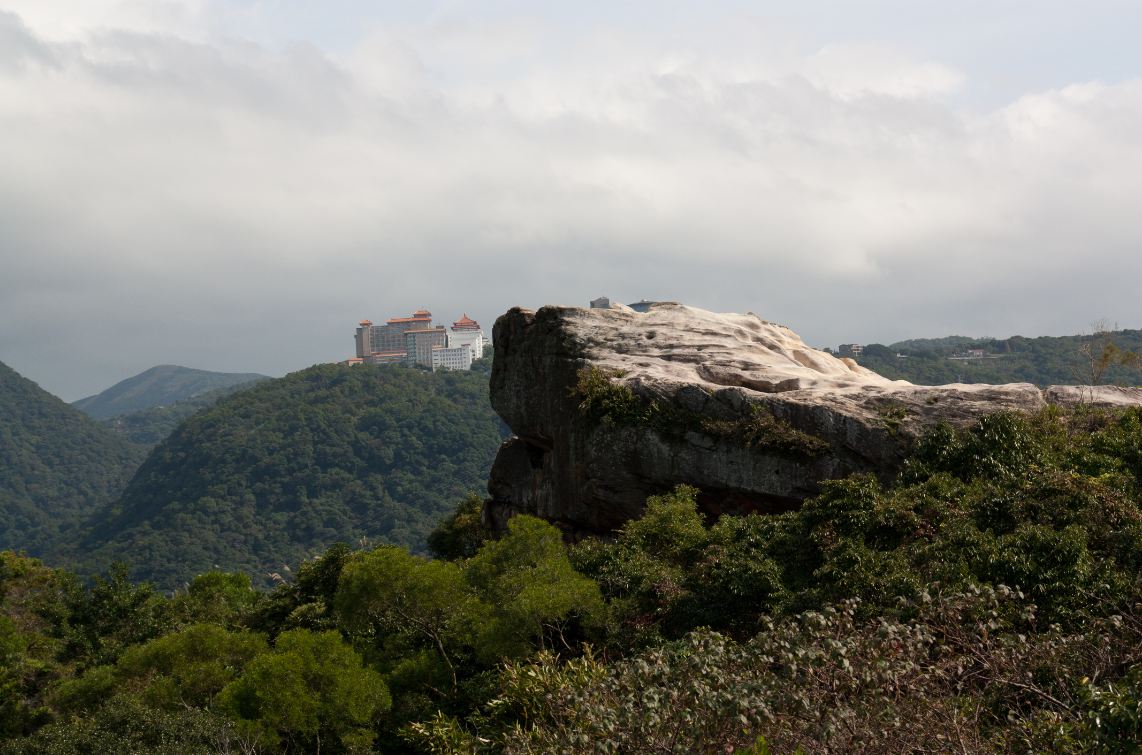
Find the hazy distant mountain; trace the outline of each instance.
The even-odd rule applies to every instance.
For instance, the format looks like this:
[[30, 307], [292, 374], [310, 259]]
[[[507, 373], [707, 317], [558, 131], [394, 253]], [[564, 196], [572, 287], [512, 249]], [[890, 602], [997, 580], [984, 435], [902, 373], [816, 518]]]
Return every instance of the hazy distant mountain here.
[[470, 492], [484, 491], [492, 458], [507, 431], [488, 401], [488, 375], [468, 372], [433, 373], [399, 367], [323, 365], [251, 386], [186, 419], [176, 430], [153, 450], [117, 503], [97, 516], [82, 549], [92, 557], [86, 566], [102, 568], [115, 558], [132, 564], [136, 575], [167, 589], [211, 568], [248, 571], [264, 582], [268, 573], [299, 562], [338, 541], [357, 543], [363, 538], [421, 548], [434, 525]]
[[66, 541], [76, 538], [78, 523], [120, 494], [143, 457], [143, 451], [4, 365], [0, 363], [0, 549], [26, 550], [33, 555], [54, 556]]
[[215, 390], [267, 379], [267, 376], [254, 373], [221, 373], [170, 365], [159, 365], [120, 382], [98, 394], [73, 402], [73, 406], [98, 419], [106, 419], [155, 407], [168, 406], [174, 403], [201, 396]]

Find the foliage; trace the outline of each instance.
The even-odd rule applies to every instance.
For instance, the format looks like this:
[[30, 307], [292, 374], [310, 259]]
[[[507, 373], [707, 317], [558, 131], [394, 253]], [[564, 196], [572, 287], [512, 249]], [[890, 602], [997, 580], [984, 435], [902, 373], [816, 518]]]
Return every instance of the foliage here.
[[473, 494], [466, 497], [453, 513], [444, 518], [428, 536], [427, 543], [430, 554], [437, 558], [453, 560], [472, 557], [484, 542], [493, 537], [493, 532], [482, 522], [482, 513], [485, 500]]
[[1138, 352], [1127, 350], [1118, 345], [1107, 321], [1101, 320], [1093, 323], [1093, 333], [1085, 339], [1078, 349], [1079, 363], [1075, 369], [1077, 382], [1089, 386], [1100, 385], [1108, 371], [1113, 367], [1117, 366], [1129, 369], [1137, 368], [1142, 360]]
[[381, 676], [373, 670], [363, 667], [360, 656], [334, 631], [316, 633], [301, 628], [280, 634], [272, 651], [255, 657], [240, 678], [225, 687], [219, 697], [219, 708], [236, 716], [241, 724], [240, 729], [285, 752], [314, 752], [322, 750], [351, 752], [368, 751], [373, 738], [372, 724], [380, 713], [391, 704], [388, 691]]
[[264, 587], [288, 564], [296, 565], [335, 543], [378, 539], [420, 549], [436, 521], [469, 491], [482, 486], [505, 429], [488, 404], [486, 376], [463, 373], [429, 373], [396, 367], [322, 365], [248, 388], [189, 418], [150, 454], [116, 505], [101, 516], [83, 543], [94, 567], [129, 554], [136, 575], [167, 589], [178, 587], [195, 574], [214, 569], [250, 571]]
[[573, 395], [580, 400], [579, 410], [595, 422], [610, 426], [628, 424], [645, 424], [651, 421], [661, 409], [657, 402], [643, 400], [628, 386], [616, 381], [626, 373], [616, 370], [608, 370], [594, 366], [579, 369]]
[[909, 619], [862, 619], [853, 601], [769, 623], [744, 645], [705, 629], [679, 640], [604, 668], [589, 657], [559, 665], [549, 657], [503, 669], [499, 706], [517, 708], [516, 724], [502, 734], [504, 752], [608, 752], [715, 753], [756, 745], [760, 738], [775, 752], [870, 752], [1052, 750], [1091, 749], [1082, 723], [1090, 716], [1079, 674], [1113, 672], [1112, 657], [1136, 656], [1142, 646], [1142, 625], [1134, 615], [1092, 625], [1085, 632], [1066, 634], [1053, 627], [1035, 632], [1034, 610], [1019, 593], [1005, 589], [973, 589], [960, 593], [928, 595], [910, 606]]
[[566, 553], [559, 530], [546, 522], [530, 516], [516, 516], [509, 520], [507, 534], [500, 539], [487, 542], [467, 564], [465, 576], [480, 596], [496, 609], [490, 638], [485, 639], [485, 655], [492, 651], [498, 657], [520, 657], [535, 643], [542, 648], [558, 645], [569, 647], [564, 631], [578, 619], [589, 624], [601, 616], [603, 606], [598, 587], [574, 569]]
[[263, 751], [256, 742], [243, 735], [232, 722], [208, 711], [193, 709], [176, 713], [154, 709], [127, 695], [116, 695], [91, 714], [63, 719], [40, 730], [30, 737], [0, 744], [0, 751], [6, 755], [75, 755], [97, 753], [131, 753], [139, 755], [214, 755], [218, 753], [247, 753], [251, 755]]
[[776, 417], [768, 408], [753, 404], [748, 415], [735, 420], [715, 420], [707, 417], [691, 418], [687, 424], [706, 434], [714, 437], [731, 438], [744, 443], [747, 447], [759, 449], [779, 454], [791, 454], [798, 458], [820, 456], [830, 449], [828, 442], [818, 437], [797, 429], [787, 422]]
[[209, 708], [215, 696], [238, 676], [252, 659], [267, 650], [264, 636], [247, 632], [231, 632], [212, 624], [197, 624], [130, 649], [116, 663], [116, 673], [121, 685], [128, 679], [145, 681], [143, 697], [153, 707], [174, 710], [189, 706]]
[[611, 603], [612, 635], [619, 646], [638, 647], [658, 642], [664, 637], [678, 637], [695, 626], [704, 625], [729, 630], [738, 628], [746, 632], [756, 627], [757, 618], [778, 606], [786, 595], [781, 572], [768, 550], [770, 539], [747, 531], [749, 525], [771, 521], [763, 517], [724, 518], [713, 528], [707, 530], [697, 509], [697, 489], [681, 485], [669, 494], [649, 498], [643, 517], [626, 524], [612, 544], [588, 540], [570, 551], [575, 566], [595, 579]]
[[593, 424], [609, 428], [629, 426], [648, 428], [664, 435], [677, 437], [688, 432], [698, 432], [714, 438], [728, 439], [754, 449], [811, 457], [820, 455], [829, 449], [828, 443], [822, 439], [799, 430], [773, 415], [769, 408], [755, 404], [751, 406], [747, 415], [733, 419], [717, 419], [696, 413], [670, 402], [645, 397], [619, 381], [626, 373], [589, 366], [578, 370], [576, 384], [570, 394], [579, 400], [578, 410]]
[[400, 640], [402, 646], [408, 644], [427, 646], [435, 655], [435, 661], [447, 671], [450, 693], [454, 694], [458, 685], [456, 666], [461, 656], [477, 639], [489, 617], [490, 607], [479, 598], [466, 582], [460, 566], [452, 562], [421, 559], [397, 547], [385, 546], [351, 560], [343, 572], [336, 605], [345, 626], [357, 637], [369, 637], [381, 642]]
[[126, 564], [115, 563], [105, 575], [96, 575], [90, 587], [85, 587], [76, 581], [69, 584], [61, 607], [66, 617], [59, 625], [58, 631], [63, 643], [61, 658], [84, 667], [113, 663], [128, 646], [157, 636], [165, 630], [164, 602], [149, 584], [135, 584], [129, 580]]
[[596, 585], [572, 569], [557, 529], [540, 520], [522, 515], [510, 520], [508, 533], [502, 539], [486, 542], [468, 562], [430, 561], [389, 546], [356, 556], [344, 568], [335, 605], [343, 627], [377, 665], [388, 672], [394, 695], [394, 718], [397, 725], [431, 715], [435, 705], [450, 710], [481, 698], [483, 673], [504, 658], [522, 658], [538, 649], [558, 645], [566, 647], [597, 621], [604, 608]]
[[250, 626], [273, 636], [286, 629], [303, 628], [314, 630], [328, 630], [337, 626], [333, 611], [334, 601], [343, 569], [352, 554], [351, 550], [345, 543], [336, 543], [321, 556], [301, 565], [293, 582], [282, 581], [266, 598], [258, 604], [247, 622]]
[[142, 451], [0, 363], [0, 549], [19, 548], [33, 555], [63, 560], [84, 519], [118, 496], [142, 459]]
[[1136, 753], [1142, 738], [1142, 665], [1134, 665], [1120, 681], [1101, 684], [1093, 683], [1088, 676], [1083, 679], [1086, 707], [1085, 719], [1078, 728], [1086, 740], [1092, 742], [1097, 751], [1111, 753]]
[[223, 627], [238, 627], [247, 624], [251, 616], [263, 604], [263, 594], [254, 590], [249, 575], [239, 573], [209, 572], [195, 577], [184, 592], [174, 593], [167, 610], [173, 623], [177, 626], [206, 622]]

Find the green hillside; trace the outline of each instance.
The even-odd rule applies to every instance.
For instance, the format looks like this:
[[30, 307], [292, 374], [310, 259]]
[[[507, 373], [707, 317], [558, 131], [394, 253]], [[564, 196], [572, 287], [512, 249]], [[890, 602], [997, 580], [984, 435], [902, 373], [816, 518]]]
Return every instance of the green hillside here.
[[[861, 365], [893, 379], [904, 379], [917, 384], [935, 385], [959, 382], [968, 383], [995, 383], [1028, 382], [1044, 387], [1049, 385], [1089, 383], [1090, 361], [1081, 353], [1084, 346], [1092, 342], [1092, 336], [1073, 336], [1028, 338], [1019, 336], [1003, 339], [984, 338], [978, 339], [957, 336], [935, 339], [913, 339], [888, 345], [870, 344], [865, 346], [863, 355], [857, 360]], [[1102, 377], [1103, 384], [1142, 385], [1142, 370], [1115, 365], [1110, 367]], [[1126, 351], [1142, 353], [1142, 330], [1120, 330], [1106, 334], [1116, 346]], [[981, 357], [965, 358], [972, 349], [987, 352]]]
[[252, 373], [224, 373], [201, 370], [172, 365], [159, 365], [120, 382], [96, 395], [78, 400], [72, 405], [97, 419], [105, 419], [151, 408], [165, 406], [204, 395], [216, 390], [268, 379], [263, 375]]
[[473, 373], [430, 373], [397, 367], [347, 367], [323, 365], [250, 387], [189, 418], [151, 453], [114, 507], [99, 516], [83, 545], [91, 565], [102, 566], [117, 558], [129, 562], [138, 576], [169, 588], [211, 568], [250, 571], [260, 582], [338, 541], [375, 540], [422, 548], [429, 530], [468, 492], [483, 490], [494, 453], [507, 432], [487, 401], [487, 376]]
[[242, 383], [236, 385], [220, 388], [166, 405], [152, 407], [108, 418], [101, 421], [104, 426], [133, 443], [149, 450], [171, 434], [179, 423], [194, 414], [212, 406], [223, 398], [253, 385], [255, 383]]
[[78, 524], [86, 517], [118, 496], [142, 459], [144, 452], [8, 367], [0, 363], [0, 548], [23, 549], [34, 555], [55, 556], [69, 539], [75, 537]]

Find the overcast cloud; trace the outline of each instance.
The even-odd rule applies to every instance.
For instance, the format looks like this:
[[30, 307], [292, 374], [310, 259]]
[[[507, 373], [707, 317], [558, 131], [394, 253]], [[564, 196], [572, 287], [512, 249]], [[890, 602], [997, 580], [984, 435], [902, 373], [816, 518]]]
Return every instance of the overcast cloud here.
[[486, 325], [510, 305], [583, 304], [591, 297], [674, 299], [716, 310], [747, 311], [790, 325], [815, 345], [949, 335], [1033, 335], [1077, 332], [1099, 317], [1142, 328], [1137, 289], [1142, 276], [1142, 55], [1128, 36], [1142, 26], [1137, 2], [831, 2], [726, 4], [586, 3], [541, 13], [521, 2], [392, 4], [271, 0], [0, 0], [0, 360], [70, 401], [159, 363], [275, 374], [351, 356], [354, 324], [427, 306], [443, 321], [467, 311]]

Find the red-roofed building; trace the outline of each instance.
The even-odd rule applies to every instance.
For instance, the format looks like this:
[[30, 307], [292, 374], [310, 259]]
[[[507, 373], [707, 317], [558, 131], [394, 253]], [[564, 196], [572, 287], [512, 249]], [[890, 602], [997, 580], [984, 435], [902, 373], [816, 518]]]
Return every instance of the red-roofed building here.
[[480, 328], [479, 324], [464, 313], [460, 320], [454, 322], [452, 326], [452, 331], [465, 330], [479, 330]]
[[485, 341], [483, 332], [477, 322], [473, 320], [465, 313], [459, 320], [453, 323], [448, 336], [448, 347], [453, 348], [465, 346], [470, 347], [472, 360], [482, 359]]
[[[361, 320], [355, 334], [356, 356], [354, 363], [366, 362], [374, 364], [399, 363], [416, 364], [435, 369], [469, 369], [472, 360], [482, 359], [485, 340], [479, 324], [465, 313], [447, 330], [442, 326], [432, 326], [432, 312], [422, 308], [405, 317], [390, 317], [384, 325], [374, 325], [371, 320]], [[466, 349], [471, 355], [460, 353]]]

